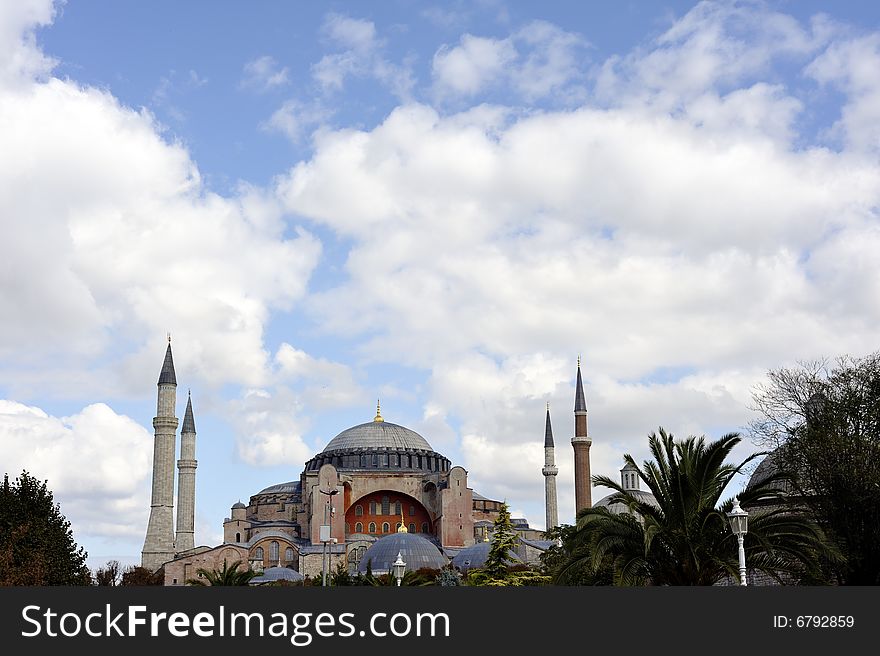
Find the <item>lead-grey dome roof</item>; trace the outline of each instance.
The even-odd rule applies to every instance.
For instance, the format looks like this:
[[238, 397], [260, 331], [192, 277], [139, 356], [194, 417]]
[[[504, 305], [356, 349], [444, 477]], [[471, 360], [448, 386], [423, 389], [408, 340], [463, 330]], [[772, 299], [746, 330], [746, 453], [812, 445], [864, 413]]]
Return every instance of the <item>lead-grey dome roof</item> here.
[[391, 449], [407, 449], [433, 451], [429, 443], [419, 434], [405, 427], [385, 421], [373, 421], [349, 428], [341, 432], [328, 443], [323, 452], [369, 448], [383, 447]]
[[[464, 571], [475, 568], [480, 568], [484, 566], [488, 557], [492, 544], [484, 541], [485, 542], [478, 542], [461, 550], [451, 561], [453, 566], [457, 569]], [[520, 558], [512, 551], [508, 549], [507, 558], [508, 564], [516, 564], [522, 562]]]
[[[614, 499], [619, 493], [615, 492], [603, 498], [592, 506], [595, 507], [605, 507], [614, 514], [628, 513], [628, 508], [624, 502]], [[659, 504], [653, 494], [642, 490], [630, 489], [626, 492], [640, 501], [658, 508]]]
[[399, 552], [407, 565], [406, 571], [411, 572], [422, 568], [441, 569], [447, 565], [448, 560], [432, 542], [416, 534], [399, 532], [379, 539], [368, 548], [359, 561], [358, 572], [367, 572], [368, 563], [373, 573], [385, 573], [391, 571], [391, 566], [396, 560]]

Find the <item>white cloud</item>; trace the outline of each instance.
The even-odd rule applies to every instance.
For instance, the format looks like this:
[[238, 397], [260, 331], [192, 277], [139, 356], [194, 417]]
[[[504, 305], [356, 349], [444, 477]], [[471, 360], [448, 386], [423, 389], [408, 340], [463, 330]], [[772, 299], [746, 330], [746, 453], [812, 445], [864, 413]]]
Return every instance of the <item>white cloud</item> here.
[[333, 113], [317, 103], [306, 104], [296, 99], [289, 99], [282, 104], [262, 126], [263, 130], [282, 132], [292, 143], [300, 143], [308, 131], [325, 122]]
[[298, 382], [304, 384], [301, 393], [302, 405], [313, 411], [319, 411], [327, 408], [354, 405], [362, 402], [365, 397], [365, 392], [358, 384], [350, 367], [341, 363], [315, 357], [284, 342], [276, 352], [275, 361], [279, 368], [278, 375], [285, 382]]
[[409, 99], [414, 83], [411, 59], [407, 58], [400, 64], [391, 61], [383, 55], [384, 41], [378, 38], [374, 23], [363, 19], [357, 19], [338, 14], [327, 14], [322, 31], [332, 45], [336, 46], [339, 50], [325, 55], [312, 66], [312, 75], [324, 92], [328, 93], [341, 91], [348, 77], [372, 78], [384, 86], [397, 97], [404, 100]]
[[150, 114], [127, 109], [107, 93], [55, 79], [23, 89], [0, 88], [0, 126], [6, 145], [0, 157], [0, 179], [6, 181], [0, 194], [0, 210], [4, 219], [2, 286], [9, 292], [0, 299], [3, 314], [19, 318], [0, 327], [3, 356], [13, 360], [40, 354], [47, 366], [58, 366], [57, 356], [93, 356], [107, 347], [110, 335], [148, 345], [119, 370], [130, 389], [142, 389], [155, 368], [156, 344], [169, 329], [188, 346], [180, 355], [185, 369], [205, 380], [258, 384], [266, 374], [267, 356], [262, 345], [263, 330], [272, 308], [287, 308], [304, 294], [308, 277], [320, 253], [319, 241], [298, 227], [293, 237], [282, 237], [283, 222], [254, 220], [252, 195], [226, 199], [203, 189], [197, 168], [182, 145], [166, 142]]
[[43, 53], [37, 45], [35, 34], [37, 28], [50, 24], [55, 16], [55, 8], [53, 0], [23, 0], [16, 2], [3, 3], [0, 7], [0, 86], [19, 86], [28, 85], [33, 78], [46, 76], [54, 68], [55, 61]]
[[287, 464], [299, 466], [313, 455], [312, 449], [305, 444], [302, 437], [310, 423], [302, 416], [303, 404], [293, 390], [277, 385], [272, 391], [261, 388], [253, 388], [245, 391], [241, 397], [227, 403], [227, 415], [236, 432], [237, 454], [242, 461], [252, 466], [273, 466]]
[[246, 63], [243, 68], [243, 77], [241, 81], [241, 86], [263, 92], [289, 85], [289, 67], [280, 67], [277, 61], [270, 55], [263, 55]]
[[474, 36], [470, 34], [466, 34], [461, 37], [460, 44], [453, 48], [442, 47], [435, 53], [433, 61], [433, 72], [436, 82], [441, 88], [458, 94], [473, 95], [483, 90], [486, 85], [493, 82], [504, 73], [506, 68], [517, 56], [515, 48], [509, 41]]
[[4, 452], [4, 469], [12, 478], [25, 469], [38, 480], [46, 480], [63, 513], [72, 523], [75, 537], [80, 543], [86, 536], [135, 540], [143, 537], [149, 510], [149, 479], [151, 472], [153, 438], [147, 430], [125, 415], [119, 415], [102, 402], [90, 405], [68, 417], [53, 417], [39, 408], [8, 400], [0, 400], [0, 439]]
[[501, 39], [463, 34], [457, 46], [442, 45], [435, 54], [432, 65], [435, 91], [440, 97], [453, 96], [469, 97], [504, 84], [508, 85], [529, 102], [552, 94], [561, 95], [560, 91], [573, 79], [580, 75], [576, 52], [586, 44], [582, 38], [545, 21], [533, 21], [508, 37]]
[[841, 117], [832, 128], [832, 134], [837, 133], [851, 150], [875, 153], [880, 149], [880, 83], [880, 34], [876, 33], [834, 43], [807, 67], [806, 73], [822, 84], [838, 88], [847, 94], [847, 100], [841, 111]]

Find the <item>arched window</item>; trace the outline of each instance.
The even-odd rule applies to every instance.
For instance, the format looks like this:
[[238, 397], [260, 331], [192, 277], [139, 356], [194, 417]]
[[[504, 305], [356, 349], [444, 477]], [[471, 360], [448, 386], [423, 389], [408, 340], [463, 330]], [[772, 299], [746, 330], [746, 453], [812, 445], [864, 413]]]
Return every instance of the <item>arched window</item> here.
[[385, 516], [390, 515], [390, 502], [389, 497], [386, 495], [382, 497], [382, 515]]
[[388, 522], [384, 522], [382, 526], [382, 532], [385, 533], [389, 533], [390, 529], [390, 526]]
[[363, 509], [362, 505], [358, 504], [355, 508], [355, 515], [358, 516], [362, 516], [363, 514]]
[[410, 516], [414, 516], [416, 512], [415, 506], [410, 504], [409, 511]]
[[272, 541], [270, 544], [270, 560], [274, 562], [279, 560], [279, 543], [276, 541]]
[[402, 524], [399, 520], [395, 525], [395, 532], [399, 532], [400, 529]]
[[294, 556], [293, 553], [293, 549], [289, 547], [285, 549], [285, 561], [289, 562], [293, 561]]
[[400, 501], [396, 501], [395, 504], [395, 509], [394, 514], [399, 517], [402, 513], [402, 505]]
[[370, 502], [370, 511], [369, 511], [371, 516], [375, 516], [376, 514], [377, 505], [374, 499]]
[[367, 531], [371, 534], [375, 534], [376, 532], [376, 526], [375, 522], [371, 522], [369, 525], [369, 531]]
[[264, 558], [264, 551], [262, 547], [258, 547], [255, 551], [255, 559], [262, 561]]
[[358, 533], [362, 533], [363, 531], [363, 525], [361, 522], [357, 522], [355, 526], [355, 532]]
[[240, 543], [241, 541], [241, 535], [240, 533], [236, 533], [235, 540], [236, 543]]
[[428, 526], [427, 522], [423, 522], [421, 528], [421, 532], [424, 533], [428, 533]]
[[411, 533], [415, 533], [416, 532], [415, 523], [411, 522], [408, 527], [408, 531]]

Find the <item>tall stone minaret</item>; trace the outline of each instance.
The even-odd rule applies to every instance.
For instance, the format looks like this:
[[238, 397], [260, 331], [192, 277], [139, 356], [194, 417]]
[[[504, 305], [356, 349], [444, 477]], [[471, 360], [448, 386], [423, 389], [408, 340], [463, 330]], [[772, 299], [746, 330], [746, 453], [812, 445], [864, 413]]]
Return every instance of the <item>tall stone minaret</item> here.
[[575, 418], [575, 435], [571, 441], [574, 451], [575, 487], [576, 503], [575, 510], [576, 516], [582, 509], [591, 507], [591, 482], [590, 449], [592, 441], [588, 434], [587, 411], [582, 381], [579, 356], [578, 361], [574, 412]]
[[158, 383], [158, 392], [157, 415], [153, 418], [154, 432], [154, 445], [151, 511], [144, 546], [142, 552], [142, 566], [154, 572], [175, 555], [173, 502], [174, 484], [174, 462], [178, 421], [175, 415], [176, 401], [176, 378], [169, 335], [169, 341]]
[[197, 464], [195, 457], [195, 448], [196, 432], [192, 410], [191, 395], [188, 394], [187, 405], [181, 431], [181, 439], [180, 458], [177, 462], [178, 472], [178, 493], [176, 551], [181, 552], [194, 548], [194, 518], [195, 496], [195, 480]]
[[558, 526], [558, 513], [556, 479], [558, 473], [558, 469], [555, 465], [555, 451], [548, 402], [547, 406], [544, 448], [545, 462], [542, 473], [545, 478], [546, 530], [549, 530]]

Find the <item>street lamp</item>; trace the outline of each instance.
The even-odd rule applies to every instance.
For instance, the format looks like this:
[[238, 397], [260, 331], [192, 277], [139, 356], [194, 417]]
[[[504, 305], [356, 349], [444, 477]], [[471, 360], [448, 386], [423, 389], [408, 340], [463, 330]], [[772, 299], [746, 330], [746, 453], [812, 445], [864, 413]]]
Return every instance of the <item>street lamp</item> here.
[[407, 564], [403, 561], [402, 557], [401, 552], [399, 552], [396, 561], [392, 565], [393, 575], [396, 580], [398, 586], [400, 586], [406, 569]]
[[320, 528], [320, 539], [322, 543], [322, 587], [327, 587], [327, 576], [328, 544], [336, 541], [331, 536], [331, 526], [330, 522], [333, 514], [332, 505], [332, 497], [338, 493], [337, 489], [326, 491], [319, 488], [320, 493], [327, 495], [327, 501], [324, 508], [324, 523]]
[[744, 537], [747, 532], [748, 513], [741, 508], [738, 497], [735, 497], [732, 510], [727, 515], [731, 526], [732, 532], [736, 535], [738, 542], [738, 548], [740, 579], [741, 585], [746, 586], [747, 584], [745, 559], [744, 544]]

